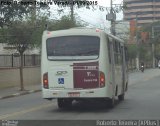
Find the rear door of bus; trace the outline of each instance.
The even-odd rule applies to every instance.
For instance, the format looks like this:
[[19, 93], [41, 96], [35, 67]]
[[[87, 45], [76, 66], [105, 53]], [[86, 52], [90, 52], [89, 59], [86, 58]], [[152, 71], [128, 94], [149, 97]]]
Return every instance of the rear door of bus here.
[[100, 38], [96, 36], [81, 36], [76, 35], [72, 36], [63, 36], [55, 37], [47, 39], [47, 57], [50, 63], [49, 70], [48, 69], [49, 88], [56, 89], [54, 88], [65, 89], [69, 89], [80, 88], [84, 89], [89, 88], [95, 88], [99, 87], [99, 66], [98, 62], [100, 46]]

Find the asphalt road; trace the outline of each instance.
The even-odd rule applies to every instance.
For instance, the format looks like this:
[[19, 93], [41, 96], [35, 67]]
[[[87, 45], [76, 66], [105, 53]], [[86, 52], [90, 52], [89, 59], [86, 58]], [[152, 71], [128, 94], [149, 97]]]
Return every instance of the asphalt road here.
[[[128, 91], [125, 96], [125, 100], [121, 102], [120, 103], [117, 99], [116, 101], [116, 105], [114, 109], [107, 109], [104, 103], [95, 103], [91, 102], [87, 103], [82, 102], [74, 104], [72, 109], [62, 110], [63, 109], [58, 109], [57, 105], [56, 100], [49, 101], [42, 99], [41, 94], [41, 92], [25, 95], [17, 97], [0, 100], [0, 120], [55, 120], [117, 120], [117, 119], [121, 120], [125, 119], [129, 120], [150, 119], [160, 119], [160, 75], [159, 73], [155, 75], [154, 76], [155, 72], [149, 71], [145, 71], [145, 73], [131, 73], [130, 76], [130, 83]], [[65, 123], [67, 122], [62, 122], [60, 121], [60, 123]], [[78, 122], [80, 123], [78, 124], [82, 123], [84, 122]]]

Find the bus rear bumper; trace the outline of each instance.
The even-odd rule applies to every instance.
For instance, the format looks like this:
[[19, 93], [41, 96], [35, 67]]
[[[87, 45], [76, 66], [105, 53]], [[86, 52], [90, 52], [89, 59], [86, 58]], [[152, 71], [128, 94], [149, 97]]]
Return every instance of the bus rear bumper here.
[[64, 90], [60, 89], [62, 90], [58, 89], [60, 90], [52, 89], [42, 89], [42, 94], [44, 99], [48, 99], [61, 98], [70, 98], [77, 99], [81, 98], [79, 99], [84, 98], [112, 98], [112, 93], [107, 91], [107, 89], [105, 88], [100, 88], [96, 89], [90, 89], [84, 90], [86, 89], [80, 90], [75, 90], [69, 89], [65, 90], [67, 89]]

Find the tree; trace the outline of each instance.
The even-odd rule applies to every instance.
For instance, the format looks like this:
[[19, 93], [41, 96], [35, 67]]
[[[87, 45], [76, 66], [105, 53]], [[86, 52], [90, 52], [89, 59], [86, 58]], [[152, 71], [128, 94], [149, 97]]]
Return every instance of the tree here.
[[[23, 20], [25, 16], [31, 13], [34, 14], [35, 14], [37, 10], [38, 12], [42, 9], [45, 10], [43, 9], [47, 9], [50, 7], [46, 4], [40, 4], [38, 5], [34, 3], [37, 1], [29, 0], [28, 1], [24, 0], [17, 1], [10, 0], [4, 1], [6, 0], [0, 0], [0, 27], [3, 28], [5, 26], [10, 26], [12, 23], [12, 21], [19, 20]], [[29, 3], [30, 1], [30, 4], [27, 4], [27, 2]], [[21, 3], [18, 3], [19, 2]]]
[[[48, 16], [44, 15], [37, 15], [36, 17], [36, 21], [34, 17], [33, 18], [31, 14], [29, 17], [27, 17], [26, 21], [29, 26], [32, 27], [33, 32], [32, 33], [30, 37], [31, 39], [32, 44], [29, 46], [30, 48], [34, 47], [32, 48], [36, 47], [40, 47], [41, 41], [41, 37], [44, 30], [46, 29], [45, 26], [50, 20]], [[51, 25], [53, 23], [52, 21]]]
[[62, 16], [60, 20], [52, 21], [54, 22], [49, 22], [49, 30], [59, 30], [66, 29], [74, 27], [81, 27], [87, 25], [85, 24], [84, 24], [78, 21], [74, 20], [72, 20], [69, 16], [65, 15], [67, 16]]
[[[77, 26], [83, 26], [80, 23], [75, 20], [71, 19], [75, 16], [73, 15], [70, 17], [64, 16], [59, 20], [50, 20], [48, 15], [46, 15], [46, 12], [48, 13], [49, 11], [40, 11], [46, 9], [50, 7], [46, 4], [42, 4], [38, 5], [34, 4], [29, 5], [29, 4], [24, 5], [15, 3], [11, 0], [3, 1], [5, 0], [0, 0], [0, 15], [1, 13], [0, 22], [0, 28], [1, 26], [0, 33], [1, 33], [0, 42], [3, 42], [13, 46], [16, 47], [16, 48], [20, 55], [21, 60], [20, 69], [20, 90], [24, 90], [23, 79], [23, 53], [29, 48], [35, 47], [39, 47], [41, 43], [41, 37], [43, 32], [45, 28], [45, 24], [49, 24], [49, 30], [56, 30], [65, 29]], [[22, 0], [19, 2], [26, 2], [26, 0]], [[30, 2], [34, 2], [31, 0], [27, 1]], [[19, 1], [14, 1], [17, 2]]]
[[136, 58], [137, 50], [137, 46], [134, 44], [129, 44], [128, 46], [127, 44], [129, 58], [131, 59], [135, 59]]
[[34, 44], [32, 40], [31, 42], [31, 37], [30, 37], [33, 33], [35, 28], [30, 25], [29, 24], [28, 22], [15, 21], [11, 23], [13, 24], [8, 28], [8, 33], [9, 37], [8, 38], [8, 43], [6, 43], [15, 47], [16, 47], [17, 51], [19, 52], [21, 61], [20, 68], [20, 90], [22, 91], [26, 89], [24, 89], [23, 78], [23, 54], [25, 51], [29, 46]]
[[155, 54], [154, 52], [155, 58], [159, 60], [160, 58], [160, 21], [158, 21], [144, 26], [142, 28], [143, 31], [148, 32], [149, 32], [150, 36], [150, 40], [149, 38], [150, 44], [154, 44], [155, 46]]
[[45, 24], [47, 23], [48, 17], [44, 16], [36, 16], [36, 18], [32, 17], [36, 15], [32, 15], [32, 13], [29, 17], [28, 15], [24, 21], [16, 20], [17, 21], [12, 21], [12, 24], [10, 25], [11, 26], [4, 29], [8, 32], [6, 33], [7, 39], [8, 41], [5, 42], [9, 45], [13, 45], [12, 46], [17, 48], [15, 49], [19, 52], [21, 61], [20, 68], [20, 90], [25, 90], [23, 82], [23, 55], [26, 50], [30, 48], [37, 47], [39, 47], [41, 43], [41, 37], [43, 32], [45, 28]]
[[20, 55], [21, 60], [20, 69], [20, 90], [25, 90], [23, 82], [23, 53], [29, 48], [36, 47], [40, 47], [41, 43], [41, 38], [42, 34], [45, 29], [45, 24], [47, 23], [49, 27], [48, 26], [48, 30], [58, 30], [67, 29], [73, 27], [79, 26], [83, 26], [84, 25], [79, 22], [75, 21], [72, 21], [70, 17], [64, 16], [59, 20], [50, 20], [48, 17], [44, 16], [36, 16], [36, 22], [33, 20], [32, 15], [29, 17], [27, 17], [25, 21], [15, 20], [17, 21], [12, 21], [12, 23], [10, 26], [3, 29], [5, 32], [5, 36], [2, 37], [3, 40], [6, 36], [7, 41], [4, 41], [9, 45], [11, 45], [16, 48]]
[[137, 55], [137, 46], [134, 44], [128, 44], [127, 47], [129, 60], [129, 68], [133, 69], [134, 65], [135, 67], [135, 61], [133, 64], [133, 60], [134, 62]]
[[31, 47], [40, 47], [41, 45], [41, 37], [43, 32], [46, 28], [45, 25], [47, 24], [48, 29], [46, 29], [50, 31], [61, 30], [66, 29], [74, 27], [82, 27], [86, 25], [87, 24], [81, 23], [82, 22], [76, 20], [72, 21], [73, 20], [69, 17], [71, 16], [65, 15], [67, 16], [63, 16], [58, 20], [52, 20], [50, 19], [46, 16], [40, 16], [42, 15], [36, 17], [36, 22], [35, 26], [33, 26], [33, 20], [29, 18], [28, 20], [27, 20], [30, 26], [35, 27], [34, 31], [30, 37], [31, 37], [31, 41], [35, 43], [31, 45], [33, 46]]
[[156, 46], [155, 51], [155, 55], [156, 59], [160, 60], [160, 42], [159, 44], [156, 44], [155, 48]]
[[25, 6], [21, 6], [21, 4], [16, 4], [16, 3], [14, 4], [12, 0], [6, 0], [8, 1], [0, 0], [0, 15], [1, 13], [0, 22], [0, 27], [3, 28], [5, 26], [9, 26], [12, 22], [13, 20], [18, 19], [23, 19], [24, 14], [28, 14], [30, 11], [32, 7], [28, 6], [27, 7]]
[[4, 29], [5, 28], [1, 29], [0, 27], [0, 43], [6, 43], [7, 39], [6, 33], [7, 35], [7, 29], [6, 28]]
[[149, 46], [148, 44], [142, 44], [139, 48], [139, 55], [140, 53], [139, 57], [140, 55], [140, 60], [146, 62], [146, 63], [150, 61], [151, 61], [151, 51], [150, 53], [149, 49], [150, 51]]

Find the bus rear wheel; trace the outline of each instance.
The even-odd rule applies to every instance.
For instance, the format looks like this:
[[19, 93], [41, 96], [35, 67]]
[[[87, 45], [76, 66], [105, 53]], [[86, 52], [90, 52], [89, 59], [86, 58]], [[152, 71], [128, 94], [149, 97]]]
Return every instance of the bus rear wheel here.
[[124, 99], [124, 95], [126, 94], [122, 94], [118, 96], [118, 99], [121, 101], [125, 100]]
[[68, 99], [59, 98], [57, 99], [58, 107], [61, 108], [70, 108], [72, 105], [72, 100]]
[[110, 99], [109, 98], [107, 103], [108, 107], [109, 108], [114, 108], [115, 104], [115, 98], [114, 97]]

